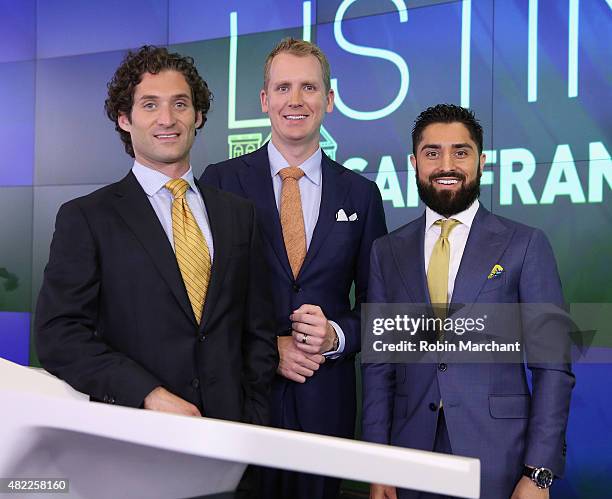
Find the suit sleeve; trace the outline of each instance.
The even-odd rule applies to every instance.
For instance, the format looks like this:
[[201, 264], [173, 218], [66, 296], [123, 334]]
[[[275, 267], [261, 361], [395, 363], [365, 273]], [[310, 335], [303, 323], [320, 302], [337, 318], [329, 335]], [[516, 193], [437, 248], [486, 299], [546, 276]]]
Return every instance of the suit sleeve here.
[[345, 336], [345, 346], [343, 356], [358, 353], [361, 348], [361, 336], [360, 323], [361, 305], [367, 299], [370, 261], [370, 252], [374, 241], [387, 233], [385, 214], [379, 189], [375, 183], [371, 182], [369, 202], [364, 221], [364, 226], [355, 262], [354, 274], [355, 292], [355, 305], [352, 311], [339, 317], [329, 317], [339, 324]]
[[245, 395], [245, 401], [243, 421], [254, 424], [265, 425], [269, 423], [270, 411], [270, 396], [271, 384], [279, 362], [271, 291], [269, 285], [269, 276], [261, 242], [254, 207], [251, 205], [251, 234], [249, 263], [250, 269], [246, 310], [245, 327], [243, 334], [242, 352], [243, 358], [243, 384]]
[[200, 182], [211, 186], [220, 189], [221, 187], [220, 176], [219, 178], [217, 167], [211, 164], [207, 166], [200, 178]]
[[73, 201], [62, 206], [57, 215], [55, 231], [51, 245], [49, 261], [45, 269], [43, 282], [37, 304], [35, 323], [35, 339], [40, 362], [46, 370], [67, 382], [77, 390], [85, 393], [96, 399], [133, 407], [139, 407], [148, 393], [161, 384], [153, 375], [121, 352], [115, 351], [101, 339], [97, 331], [99, 297], [101, 282], [99, 259], [95, 241], [85, 216], [77, 203]]
[[[388, 444], [390, 440], [390, 434], [393, 410], [393, 398], [395, 387], [395, 367], [391, 364], [382, 363], [368, 364], [363, 363], [362, 368], [362, 397], [363, 401], [362, 416], [362, 438], [367, 441], [384, 444]], [[380, 240], [375, 242], [372, 248], [367, 303], [386, 303], [387, 299], [385, 290], [386, 288], [379, 260], [379, 250], [384, 242]]]
[[[523, 329], [529, 368], [532, 373], [532, 394], [525, 455], [525, 464], [538, 467], [550, 468], [558, 478], [563, 475], [565, 460], [565, 438], [571, 394], [575, 381], [570, 362], [570, 342], [569, 333], [573, 327], [569, 316], [563, 312], [563, 296], [553, 251], [545, 235], [537, 229], [531, 237], [526, 253], [519, 286], [520, 300], [521, 304], [537, 304], [532, 307], [523, 305]], [[538, 360], [543, 352], [547, 358], [545, 362]], [[525, 309], [534, 310], [533, 314], [525, 313]], [[531, 315], [527, 325], [525, 317]]]

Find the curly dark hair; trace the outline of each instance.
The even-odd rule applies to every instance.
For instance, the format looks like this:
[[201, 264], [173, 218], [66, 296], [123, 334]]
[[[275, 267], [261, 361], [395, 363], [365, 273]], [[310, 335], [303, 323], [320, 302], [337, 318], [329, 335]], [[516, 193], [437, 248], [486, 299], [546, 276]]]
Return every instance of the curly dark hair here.
[[200, 111], [202, 115], [202, 122], [198, 128], [203, 128], [212, 99], [212, 95], [206, 83], [199, 74], [191, 57], [184, 57], [177, 53], [170, 53], [166, 48], [146, 45], [135, 52], [130, 50], [108, 84], [108, 96], [105, 102], [105, 111], [110, 120], [115, 123], [115, 128], [119, 133], [127, 154], [134, 157], [134, 153], [130, 134], [120, 128], [118, 121], [119, 115], [127, 115], [130, 120], [133, 104], [133, 98], [136, 86], [140, 83], [145, 73], [157, 74], [165, 70], [174, 70], [182, 73], [191, 89], [192, 99], [196, 112]]
[[478, 148], [478, 153], [482, 155], [483, 145], [483, 131], [482, 127], [472, 111], [466, 108], [452, 104], [439, 104], [428, 108], [419, 115], [415, 121], [412, 132], [413, 154], [416, 154], [416, 149], [422, 138], [423, 131], [428, 125], [436, 123], [462, 123], [468, 130], [472, 139], [476, 144]]

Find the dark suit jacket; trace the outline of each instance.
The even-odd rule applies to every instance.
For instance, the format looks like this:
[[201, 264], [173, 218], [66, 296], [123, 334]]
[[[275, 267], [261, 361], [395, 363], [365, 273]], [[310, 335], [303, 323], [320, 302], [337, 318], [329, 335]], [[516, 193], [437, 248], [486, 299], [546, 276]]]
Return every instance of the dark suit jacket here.
[[[428, 407], [442, 399], [453, 454], [476, 457], [481, 460], [481, 498], [509, 498], [525, 464], [549, 467], [558, 477], [563, 474], [565, 458], [565, 433], [574, 378], [569, 363], [528, 364], [532, 374], [533, 389], [530, 393], [523, 364], [494, 363], [438, 365], [437, 364], [365, 364], [363, 369], [364, 403], [363, 437], [370, 441], [427, 450], [433, 450], [436, 427], [436, 414]], [[455, 282], [450, 309], [455, 304], [486, 303], [548, 303], [563, 306], [561, 285], [552, 249], [542, 231], [493, 215], [481, 206], [474, 219]], [[424, 262], [425, 214], [375, 242], [373, 246], [368, 303], [429, 303]], [[534, 335], [523, 340], [527, 348], [542, 340], [543, 333], [564, 350], [569, 347], [566, 318], [562, 315], [548, 317]], [[487, 279], [495, 263], [505, 270], [497, 279]]]
[[64, 204], [59, 211], [44, 280], [38, 301], [35, 326], [38, 354], [43, 367], [96, 400], [134, 407], [141, 406], [146, 395], [159, 385], [197, 406], [204, 416], [266, 424], [269, 416], [269, 388], [278, 360], [262, 251], [252, 205], [236, 197], [205, 186], [200, 187], [209, 217], [214, 244], [214, 258], [210, 283], [200, 327], [196, 323], [172, 247], [146, 195], [132, 172], [121, 181]]
[[[360, 349], [360, 303], [366, 299], [370, 247], [375, 238], [387, 233], [381, 197], [376, 184], [334, 162], [323, 153], [322, 166], [322, 192], [319, 216], [307, 254], [299, 275], [294, 280], [289, 264], [282, 236], [279, 214], [276, 207], [267, 149], [265, 145], [255, 152], [217, 164], [207, 166], [201, 181], [250, 199], [255, 204], [264, 242], [264, 251], [271, 270], [268, 278], [274, 295], [275, 315], [278, 336], [291, 334], [290, 313], [305, 303], [319, 305], [328, 319], [338, 322], [345, 335], [346, 341], [344, 352], [339, 358], [327, 360], [314, 375], [303, 384], [295, 383], [277, 375], [273, 386], [273, 423], [278, 426], [352, 438], [354, 431], [355, 405], [355, 387], [354, 356]], [[348, 216], [357, 212], [358, 220], [354, 222], [337, 222], [335, 217], [339, 209], [343, 209]], [[352, 309], [349, 296], [353, 280], [355, 284], [356, 308]], [[297, 421], [286, 421], [287, 413], [297, 413]]]

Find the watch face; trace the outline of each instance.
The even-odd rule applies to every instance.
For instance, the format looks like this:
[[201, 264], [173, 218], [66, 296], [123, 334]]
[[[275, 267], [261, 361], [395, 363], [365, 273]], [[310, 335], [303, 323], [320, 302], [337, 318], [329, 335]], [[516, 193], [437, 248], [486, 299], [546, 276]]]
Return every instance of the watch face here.
[[540, 468], [535, 470], [534, 476], [534, 480], [536, 484], [539, 488], [548, 489], [552, 484], [554, 475], [553, 475], [552, 471], [546, 468]]

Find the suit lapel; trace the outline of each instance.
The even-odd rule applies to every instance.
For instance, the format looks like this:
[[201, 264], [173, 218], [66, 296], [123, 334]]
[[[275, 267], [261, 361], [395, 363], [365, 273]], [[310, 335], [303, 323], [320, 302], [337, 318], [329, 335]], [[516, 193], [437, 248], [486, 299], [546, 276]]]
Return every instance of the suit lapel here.
[[217, 302], [222, 285], [231, 252], [232, 241], [231, 222], [231, 211], [226, 207], [224, 202], [215, 190], [205, 186], [196, 181], [204, 200], [213, 239], [214, 251], [213, 263], [211, 271], [211, 277], [208, 288], [200, 327], [201, 331], [205, 329]]
[[513, 230], [507, 228], [503, 225], [489, 212], [481, 205], [474, 219], [462, 258], [455, 282], [451, 303], [456, 304], [475, 303], [481, 289], [485, 283], [492, 268], [500, 259], [511, 239]]
[[269, 242], [273, 249], [281, 266], [292, 281], [293, 277], [284, 243], [278, 210], [276, 205], [266, 144], [253, 153], [242, 158], [250, 167], [240, 170], [239, 179], [247, 198], [253, 202], [257, 210], [257, 216], [259, 220], [259, 226], [263, 234]]
[[318, 218], [307, 254], [298, 276], [302, 275], [315, 258], [330, 231], [336, 222], [335, 218], [335, 214], [342, 205], [349, 191], [349, 183], [342, 175], [343, 169], [334, 163], [323, 153], [321, 166], [322, 168], [322, 185], [321, 200]]
[[398, 273], [405, 287], [413, 302], [418, 303], [428, 303], [430, 302], [424, 265], [424, 244], [425, 222], [425, 215], [423, 214], [418, 220], [406, 227], [400, 237], [396, 238], [390, 238], [391, 244], [391, 250]]
[[134, 175], [130, 172], [124, 179], [117, 183], [114, 192], [116, 200], [114, 207], [142, 244], [144, 250], [148, 253], [157, 269], [170, 288], [182, 309], [195, 323], [195, 319], [172, 247], [145, 193]]

